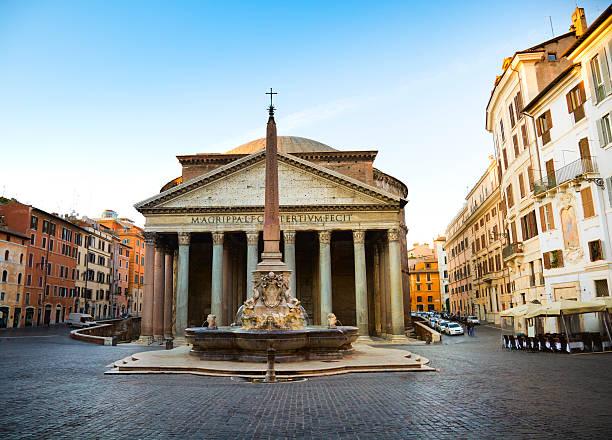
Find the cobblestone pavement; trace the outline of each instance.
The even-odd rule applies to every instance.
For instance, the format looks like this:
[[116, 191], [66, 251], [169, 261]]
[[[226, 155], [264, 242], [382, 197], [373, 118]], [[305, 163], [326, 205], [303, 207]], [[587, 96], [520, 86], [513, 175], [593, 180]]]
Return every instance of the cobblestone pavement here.
[[480, 326], [475, 337], [459, 336], [445, 339], [442, 345], [405, 347], [432, 360], [431, 365], [441, 370], [435, 373], [398, 373], [358, 374], [312, 379], [299, 383], [267, 385], [238, 382], [228, 378], [213, 378], [185, 375], [104, 376], [105, 366], [118, 359], [144, 349], [136, 346], [101, 347], [70, 340], [66, 328], [12, 330], [0, 332], [0, 438], [76, 438], [80, 439], [153, 438], [430, 438], [609, 438], [612, 427], [612, 354], [575, 356], [537, 353], [507, 352], [500, 347], [498, 330]]

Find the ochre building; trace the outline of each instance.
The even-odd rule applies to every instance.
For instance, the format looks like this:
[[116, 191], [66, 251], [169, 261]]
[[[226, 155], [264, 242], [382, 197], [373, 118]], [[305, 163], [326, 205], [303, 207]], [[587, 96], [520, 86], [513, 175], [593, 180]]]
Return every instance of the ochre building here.
[[[283, 259], [292, 271], [291, 288], [308, 313], [310, 323], [322, 324], [329, 312], [334, 312], [342, 324], [358, 326], [362, 335], [378, 335], [391, 338], [403, 338], [409, 306], [409, 289], [405, 218], [407, 187], [401, 181], [373, 167], [378, 151], [342, 151], [313, 140], [297, 137], [278, 136], [278, 163]], [[217, 315], [220, 325], [231, 325], [237, 310], [250, 293], [251, 275], [259, 260], [263, 243], [262, 238], [265, 172], [265, 139], [258, 139], [224, 153], [178, 156], [183, 175], [166, 184], [159, 193], [135, 206], [146, 217], [145, 234], [145, 281], [142, 330], [143, 337], [181, 337], [186, 326], [200, 326], [210, 312]]]

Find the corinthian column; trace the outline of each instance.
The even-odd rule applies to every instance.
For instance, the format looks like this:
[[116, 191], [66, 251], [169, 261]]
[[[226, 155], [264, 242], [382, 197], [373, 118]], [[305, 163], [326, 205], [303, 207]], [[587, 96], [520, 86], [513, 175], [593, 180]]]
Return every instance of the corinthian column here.
[[211, 291], [211, 314], [216, 315], [218, 322], [222, 324], [223, 316], [222, 300], [223, 292], [223, 242], [224, 236], [223, 232], [212, 232], [213, 246], [212, 272]]
[[320, 319], [321, 323], [326, 323], [327, 315], [332, 312], [332, 293], [331, 270], [331, 252], [330, 247], [331, 235], [330, 231], [321, 231], [319, 234], [319, 275], [320, 297], [320, 308], [321, 314]]
[[165, 281], [164, 298], [163, 334], [165, 339], [170, 339], [173, 337], [172, 332], [172, 317], [173, 295], [173, 288], [174, 284], [173, 279], [173, 271], [174, 253], [172, 249], [166, 249], [165, 254], [165, 274], [164, 279]]
[[155, 340], [159, 341], [163, 340], [164, 314], [165, 266], [164, 251], [162, 244], [158, 242], [155, 248], [155, 253], [154, 262], [155, 266], [154, 283], [154, 300], [153, 323], [153, 331]]
[[284, 250], [285, 256], [284, 261], [288, 268], [291, 272], [290, 279], [290, 288], [293, 296], [297, 297], [296, 269], [295, 260], [295, 231], [283, 231], [284, 241]]
[[188, 324], [188, 306], [189, 276], [190, 237], [190, 232], [180, 232], [178, 235], [179, 248], [178, 255], [177, 282], [176, 309], [176, 336], [181, 339], [184, 335], [184, 331]]
[[144, 292], [142, 312], [141, 340], [146, 343], [150, 343], [153, 335], [154, 286], [154, 266], [155, 242], [156, 234], [153, 232], [144, 232], [145, 248], [145, 260], [144, 283]]
[[368, 315], [367, 292], [366, 262], [364, 241], [365, 235], [365, 231], [353, 231], [354, 253], [355, 277], [355, 292], [356, 322], [359, 329], [359, 334], [364, 336], [368, 335]]
[[247, 299], [251, 296], [253, 285], [253, 273], [256, 269], [258, 261], [258, 252], [259, 232], [246, 232], [247, 242], [247, 258], [246, 279], [246, 283]]
[[392, 333], [394, 338], [405, 338], [403, 296], [401, 272], [401, 255], [399, 239], [399, 233], [397, 229], [389, 229], [388, 234], [389, 266], [390, 292], [391, 308], [391, 315]]

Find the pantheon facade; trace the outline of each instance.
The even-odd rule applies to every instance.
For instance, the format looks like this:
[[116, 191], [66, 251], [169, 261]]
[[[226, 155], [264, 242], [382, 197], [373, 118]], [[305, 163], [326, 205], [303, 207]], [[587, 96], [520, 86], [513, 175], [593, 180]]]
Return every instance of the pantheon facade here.
[[[325, 324], [327, 314], [333, 312], [342, 324], [358, 326], [361, 334], [396, 339], [403, 338], [405, 326], [409, 319], [409, 286], [406, 244], [405, 208], [408, 189], [404, 183], [374, 167], [377, 151], [342, 151], [307, 138], [278, 136], [278, 165], [280, 205], [281, 245], [284, 260], [291, 271], [291, 288], [306, 310], [310, 324]], [[165, 185], [159, 193], [135, 205], [145, 217], [145, 288], [141, 332], [144, 338], [181, 338], [186, 327], [201, 325], [209, 313], [216, 314], [219, 325], [231, 325], [240, 306], [250, 294], [252, 276], [263, 248], [262, 236], [265, 175], [265, 139], [258, 139], [223, 153], [205, 153], [177, 157], [182, 167], [182, 175]]]

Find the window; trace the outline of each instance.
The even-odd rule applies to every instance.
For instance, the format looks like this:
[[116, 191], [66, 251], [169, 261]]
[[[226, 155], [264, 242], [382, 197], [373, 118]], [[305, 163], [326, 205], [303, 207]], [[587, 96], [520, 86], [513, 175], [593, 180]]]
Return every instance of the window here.
[[8, 271], [6, 270], [5, 269], [2, 273], [2, 282], [7, 282], [8, 276]]
[[432, 296], [428, 296], [427, 299], [428, 302], [433, 302], [433, 298]]
[[551, 203], [547, 203], [547, 204], [539, 207], [541, 227], [543, 232], [550, 230], [555, 229], [555, 226]]
[[4, 261], [8, 261], [9, 259], [9, 250], [6, 250], [4, 256]]
[[505, 135], [503, 123], [503, 120], [500, 119], [499, 123], [501, 139], [502, 139], [502, 142], [505, 142]]
[[598, 297], [603, 297], [610, 296], [610, 292], [608, 288], [608, 284], [606, 279], [603, 279], [599, 280], [594, 280], [595, 284], [595, 289], [597, 298]]
[[19, 273], [18, 275], [17, 282], [19, 286], [22, 282], [22, 273]]
[[534, 187], [534, 178], [533, 169], [530, 165], [527, 169], [528, 176], [528, 180], [529, 186], [530, 191], [533, 191]]
[[422, 285], [418, 284], [415, 286], [417, 287], [417, 291], [420, 291], [421, 290], [421, 286]]
[[536, 119], [536, 123], [537, 133], [542, 139], [543, 145], [547, 144], [551, 140], [550, 131], [553, 125], [551, 115], [550, 109], [545, 112]]
[[503, 160], [504, 166], [504, 170], [506, 170], [508, 168], [508, 164], [507, 153], [505, 148], [503, 148], [502, 151]]
[[522, 199], [526, 196], [525, 189], [523, 174], [521, 172], [518, 177], [520, 194], [521, 199]]
[[544, 268], [546, 269], [559, 268], [564, 267], [563, 256], [563, 252], [560, 250], [556, 250], [552, 251], [543, 253]]
[[514, 206], [514, 201], [513, 194], [512, 185], [510, 182], [510, 184], [506, 190], [506, 198], [508, 207], [510, 208]]
[[511, 128], [513, 128], [514, 127], [516, 123], [514, 110], [513, 105], [511, 102], [508, 109], [511, 124]]
[[515, 158], [518, 158], [520, 151], [519, 146], [518, 139], [517, 135], [513, 135], [512, 138], [514, 150], [514, 154]]
[[521, 228], [522, 232], [523, 240], [527, 240], [534, 237], [538, 234], [537, 224], [536, 219], [535, 212], [531, 211], [520, 219], [521, 223]]
[[430, 291], [432, 290], [432, 285], [433, 284], [429, 283], [427, 285], [427, 290]]
[[416, 274], [416, 279], [418, 283], [420, 280], [420, 274]]
[[586, 96], [584, 88], [584, 84], [585, 83], [581, 82], [571, 90], [566, 96], [566, 100], [569, 113], [573, 115], [575, 123], [583, 119], [585, 115], [583, 104], [586, 102]]
[[612, 141], [612, 131], [611, 114], [609, 113], [600, 118], [597, 122], [598, 138], [599, 136], [600, 146], [603, 148], [609, 145]]
[[593, 83], [593, 87], [595, 92], [597, 103], [601, 102], [606, 96], [605, 87], [599, 58], [598, 54], [591, 59], [590, 64], [591, 71]]
[[596, 240], [594, 241], [590, 241], [588, 244], [589, 247], [590, 261], [595, 261], [602, 260], [604, 259], [603, 255], [602, 246], [601, 240]]
[[557, 57], [556, 53], [552, 52], [551, 52], [547, 54], [547, 59], [550, 63], [551, 62], [557, 61]]
[[38, 226], [38, 218], [35, 216], [31, 216], [31, 221], [30, 228], [34, 230], [37, 230]]
[[528, 138], [527, 129], [525, 124], [522, 124], [521, 127], [521, 133], [523, 149], [526, 149], [528, 146]]
[[422, 302], [422, 297], [421, 296], [417, 296], [417, 302]]
[[589, 218], [595, 216], [595, 212], [592, 195], [591, 188], [587, 187], [580, 191], [581, 195], [584, 218]]
[[516, 116], [517, 122], [520, 118], [520, 116], [523, 109], [522, 96], [520, 91], [519, 91], [514, 98], [514, 105], [516, 113]]

